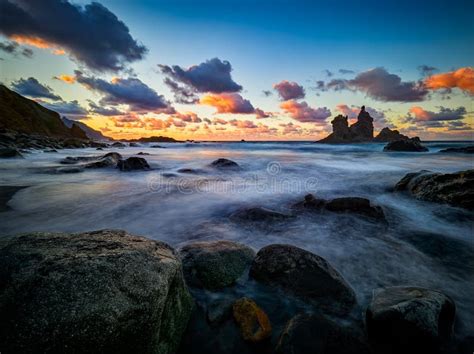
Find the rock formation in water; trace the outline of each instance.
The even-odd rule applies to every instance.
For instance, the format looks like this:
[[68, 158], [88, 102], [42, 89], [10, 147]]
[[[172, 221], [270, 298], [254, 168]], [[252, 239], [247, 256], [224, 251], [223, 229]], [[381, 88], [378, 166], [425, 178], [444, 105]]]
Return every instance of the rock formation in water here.
[[383, 128], [378, 135], [374, 138], [374, 129], [373, 122], [374, 120], [365, 109], [365, 106], [362, 106], [356, 122], [349, 127], [347, 116], [339, 115], [334, 118], [331, 123], [333, 128], [333, 132], [325, 138], [317, 142], [320, 143], [331, 143], [335, 144], [340, 143], [351, 143], [374, 142], [389, 142], [408, 139], [408, 137], [400, 133], [396, 130], [392, 130], [387, 127]]

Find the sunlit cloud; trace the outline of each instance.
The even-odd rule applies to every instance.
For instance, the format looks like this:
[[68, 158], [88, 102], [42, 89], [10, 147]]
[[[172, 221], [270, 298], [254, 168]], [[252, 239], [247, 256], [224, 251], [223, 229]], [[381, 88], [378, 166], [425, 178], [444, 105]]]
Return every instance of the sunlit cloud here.
[[54, 76], [53, 78], [60, 81], [70, 84], [72, 84], [76, 82], [76, 77], [72, 75], [68, 75], [64, 74], [65, 75]]
[[208, 105], [213, 107], [217, 109], [217, 113], [224, 113], [247, 114], [254, 113], [255, 110], [250, 101], [243, 98], [240, 94], [234, 93], [224, 93], [220, 94], [211, 94], [203, 96], [200, 100], [200, 104], [204, 105]]
[[287, 114], [292, 118], [300, 122], [305, 123], [319, 123], [324, 122], [325, 119], [331, 116], [331, 112], [328, 108], [324, 107], [320, 108], [313, 108], [308, 105], [305, 101], [301, 102], [298, 102], [294, 100], [288, 100], [290, 101], [285, 101], [280, 104], [280, 108]]
[[424, 82], [427, 88], [434, 90], [445, 89], [450, 89], [457, 88], [470, 94], [474, 96], [474, 68], [470, 67], [463, 67], [451, 72], [437, 74], [427, 77]]

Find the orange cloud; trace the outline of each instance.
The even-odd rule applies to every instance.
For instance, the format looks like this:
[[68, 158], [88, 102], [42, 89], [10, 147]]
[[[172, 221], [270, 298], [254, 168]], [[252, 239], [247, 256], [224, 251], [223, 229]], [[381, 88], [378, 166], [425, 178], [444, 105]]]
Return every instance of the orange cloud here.
[[464, 67], [451, 72], [436, 74], [429, 77], [425, 79], [425, 84], [427, 88], [435, 90], [440, 89], [445, 89], [458, 88], [471, 94], [474, 94], [474, 69], [471, 67]]
[[236, 93], [223, 93], [219, 94], [210, 94], [203, 96], [200, 100], [200, 104], [204, 105], [208, 105], [216, 108], [218, 113], [240, 113], [245, 114], [254, 112], [254, 108], [250, 102], [238, 94]]
[[330, 110], [325, 107], [319, 108], [313, 108], [308, 105], [305, 101], [299, 102], [293, 100], [289, 100], [281, 103], [280, 108], [291, 117], [296, 120], [303, 123], [308, 122], [322, 122], [331, 115]]
[[410, 108], [409, 112], [413, 114], [418, 120], [428, 120], [430, 119], [429, 112], [425, 111], [422, 107], [418, 106], [415, 106]]
[[64, 82], [70, 84], [72, 84], [76, 82], [76, 80], [75, 76], [69, 75], [62, 75], [54, 77], [56, 79]]
[[20, 44], [29, 45], [37, 48], [44, 49], [51, 49], [53, 54], [58, 55], [64, 55], [66, 52], [62, 49], [58, 47], [58, 46], [39, 37], [30, 36], [16, 35], [12, 35], [10, 38], [14, 41]]

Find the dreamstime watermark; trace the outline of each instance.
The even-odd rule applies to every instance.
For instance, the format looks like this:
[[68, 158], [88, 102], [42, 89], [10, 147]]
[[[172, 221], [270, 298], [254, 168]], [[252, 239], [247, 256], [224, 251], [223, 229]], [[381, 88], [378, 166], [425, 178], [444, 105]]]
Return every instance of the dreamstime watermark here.
[[261, 193], [295, 193], [295, 194], [315, 192], [318, 185], [318, 179], [314, 177], [308, 177], [302, 178], [289, 174], [285, 174], [280, 163], [275, 161], [267, 163], [265, 171], [250, 173], [243, 171], [239, 173], [232, 171], [222, 171], [216, 175], [212, 174], [202, 173], [182, 175], [174, 174], [161, 174], [151, 176], [148, 180], [148, 188], [151, 192], [164, 193], [179, 193], [183, 194], [210, 193], [228, 194], [248, 192]]

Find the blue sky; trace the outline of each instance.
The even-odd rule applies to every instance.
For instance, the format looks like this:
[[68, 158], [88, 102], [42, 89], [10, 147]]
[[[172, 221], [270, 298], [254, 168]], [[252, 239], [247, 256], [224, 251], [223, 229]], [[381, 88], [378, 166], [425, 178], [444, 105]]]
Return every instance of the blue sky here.
[[[331, 118], [340, 113], [337, 105], [358, 106], [365, 104], [383, 113], [382, 123], [428, 138], [468, 138], [472, 132], [472, 92], [455, 86], [437, 89], [426, 94], [421, 101], [382, 99], [349, 81], [343, 90], [317, 90], [317, 81], [329, 82], [334, 79], [353, 80], [360, 74], [375, 68], [382, 68], [406, 82], [425, 80], [418, 69], [422, 65], [433, 67], [432, 75], [454, 72], [462, 68], [473, 68], [474, 57], [474, 1], [188, 1], [147, 1], [103, 0], [99, 3], [124, 23], [133, 39], [148, 50], [141, 60], [130, 60], [126, 69], [118, 71], [98, 70], [83, 63], [74, 50], [58, 57], [49, 50], [19, 43], [34, 50], [32, 58], [0, 52], [1, 81], [10, 86], [22, 78], [33, 77], [50, 88], [68, 102], [75, 100], [87, 110], [89, 99], [98, 102], [106, 93], [77, 83], [69, 85], [52, 78], [61, 75], [73, 75], [77, 68], [90, 77], [105, 79], [135, 77], [170, 102], [177, 112], [192, 111], [202, 118], [250, 121], [273, 129], [246, 128], [233, 135], [238, 126], [229, 124], [227, 130], [214, 131], [212, 124], [200, 135], [201, 126], [196, 122], [191, 130], [171, 124], [161, 132], [135, 127], [115, 127], [117, 119], [90, 114], [76, 117], [119, 136], [118, 128], [125, 134], [156, 134], [183, 136], [220, 136], [224, 139], [243, 136], [259, 139], [281, 138], [283, 126], [292, 123], [293, 139], [312, 139], [327, 132]], [[179, 66], [185, 69], [213, 58], [230, 62], [232, 80], [243, 87], [237, 94], [250, 101], [253, 107], [271, 113], [271, 117], [259, 120], [248, 114], [216, 113], [215, 107], [201, 104], [183, 104], [173, 101], [173, 93], [162, 81], [166, 77], [157, 65]], [[306, 92], [305, 97], [294, 101], [299, 105], [303, 102], [314, 109], [325, 107], [332, 113], [327, 117], [315, 115], [314, 122], [295, 118], [299, 114], [281, 110], [281, 100], [273, 85], [283, 80], [299, 83]], [[465, 112], [455, 119], [450, 115], [442, 127], [439, 123], [428, 126], [425, 119], [407, 118], [412, 107], [422, 107], [440, 122], [438, 113], [465, 107]], [[113, 101], [115, 105], [136, 119], [145, 117], [164, 120], [170, 118], [156, 111], [136, 112]], [[15, 28], [2, 30], [4, 42], [14, 41]], [[34, 29], [27, 35], [44, 36], [51, 42], [50, 32]], [[59, 36], [55, 48], [70, 48]], [[8, 1], [21, 5], [28, 12], [28, 0]], [[454, 129], [447, 123], [455, 120], [465, 123], [462, 130], [460, 122]], [[73, 2], [82, 9], [89, 1]], [[45, 7], [60, 0], [46, 0]], [[350, 70], [354, 73], [340, 74], [340, 69]], [[268, 98], [263, 94], [264, 90], [273, 92]], [[200, 97], [210, 93], [199, 92]]]

